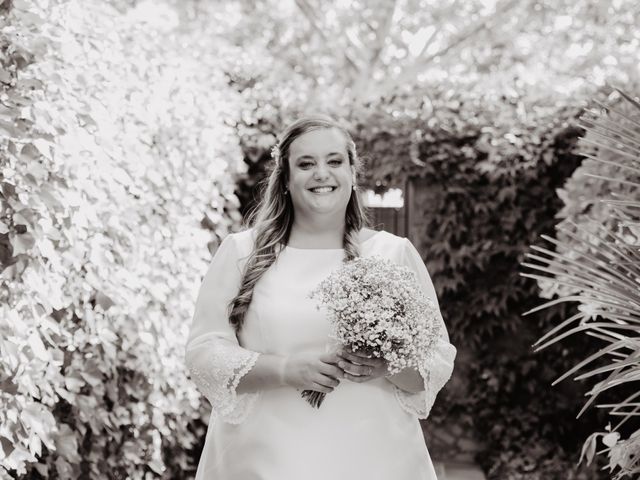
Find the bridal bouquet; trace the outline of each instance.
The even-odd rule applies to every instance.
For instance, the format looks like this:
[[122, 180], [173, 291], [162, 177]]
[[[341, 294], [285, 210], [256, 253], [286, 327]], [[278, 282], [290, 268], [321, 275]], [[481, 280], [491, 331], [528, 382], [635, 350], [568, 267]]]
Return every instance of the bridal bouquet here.
[[[319, 301], [318, 310], [324, 306], [327, 310], [332, 329], [331, 337], [354, 352], [364, 352], [365, 356], [382, 358], [387, 361], [389, 374], [397, 373], [407, 367], [416, 367], [424, 362], [432, 352], [440, 332], [438, 310], [434, 302], [427, 298], [419, 287], [414, 273], [410, 269], [376, 256], [355, 259], [345, 263], [325, 279], [308, 296]], [[324, 399], [325, 393], [305, 389], [301, 395], [313, 406], [318, 408]]]

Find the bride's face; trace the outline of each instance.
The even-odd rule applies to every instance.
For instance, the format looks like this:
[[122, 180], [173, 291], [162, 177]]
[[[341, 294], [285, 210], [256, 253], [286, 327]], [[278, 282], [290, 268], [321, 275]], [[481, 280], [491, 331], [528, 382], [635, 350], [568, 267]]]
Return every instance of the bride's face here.
[[309, 215], [316, 213], [329, 213], [344, 214], [351, 194], [355, 170], [349, 163], [345, 137], [338, 129], [319, 129], [302, 134], [291, 143], [289, 151], [289, 182], [288, 186], [291, 198], [296, 214]]

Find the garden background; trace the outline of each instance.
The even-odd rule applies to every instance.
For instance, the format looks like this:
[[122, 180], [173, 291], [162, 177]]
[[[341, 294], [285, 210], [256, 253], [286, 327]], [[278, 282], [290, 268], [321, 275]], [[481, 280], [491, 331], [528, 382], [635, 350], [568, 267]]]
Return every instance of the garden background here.
[[[637, 200], [637, 189], [595, 177], [622, 175], [620, 168], [590, 159], [583, 143], [586, 111], [604, 115], [612, 107], [626, 113], [631, 161], [639, 155], [637, 106], [610, 85], [637, 96], [640, 59], [640, 6], [636, 1], [538, 0], [213, 1], [201, 0], [0, 0], [0, 469], [0, 478], [193, 479], [211, 408], [190, 381], [184, 367], [184, 347], [199, 283], [222, 237], [241, 228], [243, 216], [257, 199], [257, 186], [269, 168], [270, 150], [284, 125], [304, 112], [324, 112], [342, 120], [352, 133], [367, 167], [359, 184], [372, 195], [402, 190], [402, 206], [370, 209], [372, 225], [410, 238], [420, 251], [434, 281], [452, 341], [459, 351], [454, 374], [423, 426], [431, 455], [442, 465], [474, 464], [488, 480], [610, 479], [607, 464], [617, 473], [637, 467], [640, 444], [632, 429], [603, 444], [608, 413], [591, 406], [578, 420], [591, 380], [551, 382], [602, 346], [602, 338], [579, 333], [536, 353], [532, 346], [546, 331], [580, 311], [596, 318], [593, 302], [563, 302], [525, 316], [532, 308], [567, 293], [562, 284], [524, 276], [526, 255], [547, 235], [578, 247], [587, 236], [558, 233], [555, 225], [616, 225], [598, 198], [623, 193]], [[636, 341], [629, 366], [638, 370], [637, 332], [627, 334]], [[636, 322], [639, 304], [620, 322]], [[587, 460], [577, 465], [584, 443]], [[628, 232], [637, 245], [638, 229]], [[609, 391], [613, 402], [623, 394]]]

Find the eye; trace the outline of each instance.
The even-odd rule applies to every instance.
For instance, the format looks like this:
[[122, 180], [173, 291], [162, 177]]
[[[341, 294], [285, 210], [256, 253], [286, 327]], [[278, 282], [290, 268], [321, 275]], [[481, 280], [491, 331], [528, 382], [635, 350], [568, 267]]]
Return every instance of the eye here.
[[300, 162], [298, 166], [303, 169], [307, 169], [311, 167], [313, 164], [312, 162], [306, 161], [302, 161], [304, 162]]
[[341, 159], [333, 159], [329, 161], [329, 164], [338, 166], [342, 164], [343, 162], [343, 160]]

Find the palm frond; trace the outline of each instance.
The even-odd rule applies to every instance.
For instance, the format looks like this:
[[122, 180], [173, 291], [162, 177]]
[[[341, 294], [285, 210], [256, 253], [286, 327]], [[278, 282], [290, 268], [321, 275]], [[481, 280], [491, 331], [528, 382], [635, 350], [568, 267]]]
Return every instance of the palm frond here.
[[604, 104], [598, 100], [594, 100], [594, 102], [602, 107], [605, 111], [616, 114], [621, 118], [627, 121], [631, 124], [639, 128], [640, 128], [640, 122], [631, 117], [624, 113], [616, 109], [609, 105]]
[[[615, 432], [626, 422], [640, 416], [640, 391], [628, 396], [619, 402], [595, 404], [604, 392], [640, 381], [640, 120], [640, 102], [616, 88], [622, 98], [618, 107], [597, 102], [602, 111], [587, 110], [578, 123], [586, 132], [579, 142], [579, 152], [590, 161], [581, 168], [582, 176], [602, 182], [597, 195], [587, 205], [598, 205], [596, 212], [601, 218], [581, 218], [579, 223], [568, 218], [556, 227], [556, 239], [546, 235], [540, 237], [552, 246], [532, 246], [521, 265], [529, 270], [518, 274], [553, 287], [556, 297], [523, 313], [523, 317], [566, 301], [578, 305], [580, 310], [546, 333], [531, 346], [537, 352], [577, 334], [588, 335], [602, 342], [603, 346], [553, 381], [552, 386], [570, 377], [577, 381], [595, 381], [587, 393], [588, 399], [576, 417], [581, 416], [591, 405], [608, 410], [610, 415], [621, 419], [611, 432]], [[636, 430], [628, 439], [612, 446], [609, 433], [595, 432], [584, 443], [581, 458], [609, 452], [611, 468], [618, 467], [618, 477], [638, 471], [636, 460], [623, 460], [618, 449], [638, 442], [640, 430]], [[596, 439], [607, 436], [607, 449], [595, 453]]]

